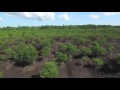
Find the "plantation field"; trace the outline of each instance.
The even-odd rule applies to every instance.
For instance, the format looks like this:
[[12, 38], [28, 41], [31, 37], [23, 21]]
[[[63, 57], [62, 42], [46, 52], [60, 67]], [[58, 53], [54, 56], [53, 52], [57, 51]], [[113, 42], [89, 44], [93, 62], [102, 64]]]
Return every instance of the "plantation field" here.
[[100, 78], [119, 78], [120, 76], [120, 27], [118, 26], [109, 26], [105, 25], [101, 26], [90, 25], [76, 26], [52, 26], [30, 27], [10, 27], [0, 28], [0, 77], [5, 78], [35, 78], [33, 77], [42, 78]]

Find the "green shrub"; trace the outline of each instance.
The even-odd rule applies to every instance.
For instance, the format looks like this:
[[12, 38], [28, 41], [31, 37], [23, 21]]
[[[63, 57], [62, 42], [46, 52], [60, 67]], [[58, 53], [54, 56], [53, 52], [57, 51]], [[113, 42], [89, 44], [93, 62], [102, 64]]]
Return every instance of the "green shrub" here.
[[82, 43], [86, 43], [87, 42], [86, 38], [79, 38], [79, 42]]
[[89, 57], [85, 56], [83, 56], [82, 59], [82, 61], [87, 62], [89, 61]]
[[55, 57], [56, 55], [57, 61], [61, 62], [65, 62], [69, 60], [68, 59], [67, 54], [64, 54], [60, 52], [56, 52]]
[[100, 38], [98, 41], [99, 45], [101, 46], [105, 43], [106, 39], [104, 38]]
[[6, 50], [4, 51], [7, 59], [10, 59], [15, 52], [13, 49], [9, 48], [8, 49], [4, 49]]
[[73, 55], [77, 50], [77, 47], [74, 45], [70, 43], [63, 44], [63, 42], [59, 47], [59, 52], [66, 53], [69, 55]]
[[86, 38], [76, 37], [78, 38], [74, 38], [73, 44], [74, 43], [78, 45], [82, 43], [82, 44], [87, 42]]
[[93, 41], [92, 44], [94, 46], [101, 46], [97, 41]]
[[111, 44], [106, 48], [110, 51], [111, 51], [115, 50], [115, 47]]
[[34, 60], [37, 58], [38, 54], [38, 53], [33, 46], [28, 46], [23, 44], [18, 46], [17, 46], [16, 50], [12, 57], [17, 63], [22, 63], [31, 64], [33, 61]]
[[58, 74], [58, 69], [56, 63], [52, 61], [49, 61], [45, 62], [43, 66], [41, 71], [40, 72], [40, 77], [43, 78], [56, 78]]
[[12, 55], [14, 52], [15, 51], [10, 48], [7, 47], [5, 48], [1, 51], [0, 60], [5, 61], [5, 60], [9, 60], [12, 56]]
[[52, 44], [50, 40], [42, 40], [40, 44], [41, 49], [42, 48], [45, 47], [50, 47], [51, 49]]
[[46, 57], [50, 54], [51, 50], [49, 47], [44, 47], [41, 51], [41, 55], [44, 57]]
[[120, 63], [120, 55], [119, 53], [116, 57], [116, 60], [119, 65]]
[[103, 60], [102, 60], [98, 58], [93, 58], [93, 62], [97, 70], [100, 68], [102, 68], [100, 67], [104, 64]]
[[106, 49], [102, 47], [97, 43], [95, 43], [97, 44], [90, 47], [92, 52], [92, 54], [97, 55], [101, 55], [105, 53], [106, 51]]
[[4, 54], [4, 50], [8, 48], [9, 47], [5, 44], [0, 44], [0, 54]]
[[3, 72], [0, 71], [0, 78], [3, 78], [4, 75]]
[[85, 56], [83, 56], [81, 62], [82, 66], [88, 62], [89, 61], [89, 57]]
[[63, 44], [60, 44], [59, 48], [59, 52], [66, 53], [67, 49], [68, 48], [66, 44], [62, 43]]
[[91, 49], [84, 46], [83, 46], [79, 49], [80, 55], [87, 56], [85, 55], [90, 55], [91, 53]]
[[67, 47], [67, 51], [68, 55], [72, 55], [76, 53], [77, 49], [78, 48], [74, 45], [70, 43], [68, 43], [66, 44], [68, 48]]

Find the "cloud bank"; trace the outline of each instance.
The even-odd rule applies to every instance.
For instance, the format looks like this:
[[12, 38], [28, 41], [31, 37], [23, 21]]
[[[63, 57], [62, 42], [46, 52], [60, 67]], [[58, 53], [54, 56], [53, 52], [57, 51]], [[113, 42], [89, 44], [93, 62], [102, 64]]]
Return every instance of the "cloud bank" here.
[[6, 15], [15, 17], [19, 17], [25, 19], [36, 19], [40, 21], [50, 20], [54, 20], [55, 18], [55, 13], [53, 12], [6, 12]]
[[70, 18], [68, 14], [66, 13], [63, 14], [59, 16], [59, 17], [64, 20], [70, 20]]
[[120, 14], [120, 12], [106, 12], [103, 14], [107, 16], [111, 16], [115, 15]]
[[98, 19], [100, 16], [95, 14], [91, 14], [88, 16], [94, 19]]
[[3, 21], [3, 18], [0, 17], [0, 21]]

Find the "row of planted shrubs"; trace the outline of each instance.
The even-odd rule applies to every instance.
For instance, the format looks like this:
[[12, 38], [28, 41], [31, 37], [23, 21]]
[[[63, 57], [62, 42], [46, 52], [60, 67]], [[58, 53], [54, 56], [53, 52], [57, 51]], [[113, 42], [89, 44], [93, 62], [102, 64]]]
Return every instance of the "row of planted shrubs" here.
[[38, 57], [38, 50], [37, 52], [33, 46], [29, 46], [24, 44], [19, 44], [21, 45], [17, 46], [15, 52], [13, 53], [11, 58], [17, 62], [17, 63], [22, 64], [31, 64], [33, 61], [34, 60]]
[[[44, 40], [39, 43], [32, 46], [30, 45], [23, 44], [23, 43], [16, 46], [14, 47], [16, 48], [9, 48], [6, 46], [1, 44], [0, 47], [1, 50], [0, 53], [1, 54], [0, 59], [3, 60], [13, 59], [14, 60], [18, 63], [22, 63], [31, 64], [33, 61], [34, 60], [39, 56], [37, 55], [42, 55], [43, 57], [44, 58], [45, 58], [51, 53], [52, 41], [48, 40]], [[57, 63], [58, 62], [66, 62], [72, 59], [74, 55], [76, 55], [77, 54], [82, 56], [83, 63], [84, 62], [88, 62], [90, 60], [89, 56], [92, 55], [97, 55], [95, 56], [103, 55], [106, 51], [106, 49], [101, 46], [98, 42], [95, 42], [94, 44], [88, 47], [83, 46], [78, 49], [76, 46], [70, 43], [67, 43], [63, 44], [65, 43], [60, 44], [58, 51], [55, 55]], [[49, 78], [56, 77], [58, 73], [57, 64], [55, 62], [51, 61], [47, 62], [46, 62], [43, 67], [40, 73], [40, 76], [43, 78], [47, 77]], [[102, 60], [98, 58], [93, 58], [92, 60], [93, 62], [96, 67], [95, 69], [98, 69], [104, 64], [103, 60]], [[114, 50], [114, 47], [111, 45], [109, 45], [107, 49], [107, 50], [112, 51]], [[120, 55], [118, 55], [116, 59], [119, 64], [120, 61]], [[6, 56], [8, 57], [5, 57]]]
[[43, 57], [44, 58], [48, 56], [50, 54], [51, 50], [52, 42], [49, 40], [41, 40], [41, 42], [39, 43], [35, 43], [32, 45], [28, 45], [25, 43], [18, 43], [18, 44], [11, 47], [9, 45], [1, 44], [0, 45], [0, 60], [4, 61], [7, 60], [5, 61], [9, 60], [13, 60], [17, 62], [17, 63], [26, 64], [31, 64], [33, 61], [34, 60], [39, 56], [37, 55], [42, 55]]
[[[73, 56], [77, 54], [82, 56], [82, 65], [84, 61], [85, 62], [89, 62], [90, 58], [87, 56], [94, 55], [101, 55], [105, 53], [105, 49], [102, 47], [97, 43], [96, 42], [93, 46], [87, 47], [83, 46], [79, 49], [78, 50], [76, 46], [71, 44], [72, 43], [68, 43], [64, 44], [62, 43], [59, 47], [58, 51], [60, 51], [56, 53], [57, 60], [60, 62], [65, 62], [71, 59], [70, 58], [72, 59]], [[96, 68], [100, 68], [100, 65], [101, 67], [104, 63], [101, 59], [97, 58], [93, 58], [93, 60], [92, 60]]]
[[[40, 77], [43, 78], [56, 78], [57, 77], [59, 72], [58, 71], [57, 63], [53, 61], [48, 61], [46, 62], [45, 62], [40, 72]], [[101, 66], [102, 65], [105, 63], [100, 59], [96, 58], [94, 58], [93, 61], [96, 67], [97, 68], [94, 68], [98, 70]], [[89, 59], [90, 58], [85, 57], [81, 59], [84, 59], [85, 61]]]
[[102, 44], [101, 43], [101, 42], [94, 41], [91, 45], [87, 46], [83, 46], [79, 48], [78, 48], [74, 45], [70, 43], [63, 44], [63, 43], [60, 45], [58, 51], [60, 51], [56, 53], [57, 60], [60, 62], [65, 62], [70, 60], [71, 57], [71, 60], [73, 56], [76, 55], [81, 56], [82, 62], [83, 65], [83, 62], [90, 62], [88, 61], [92, 59], [92, 60], [94, 67], [95, 65], [95, 70], [98, 70], [104, 63], [105, 62], [101, 59], [96, 57], [98, 57], [101, 56], [105, 54], [107, 53], [105, 52], [110, 52], [116, 49], [115, 48], [112, 44], [110, 44], [106, 47], [108, 48], [104, 48]]
[[77, 47], [76, 46], [71, 44], [72, 43], [68, 43], [64, 44], [63, 43], [59, 46], [58, 51], [58, 53], [57, 51], [55, 55], [56, 59], [56, 63], [55, 61], [49, 61], [45, 62], [43, 66], [41, 71], [40, 72], [40, 77], [43, 78], [54, 78], [58, 76], [58, 68], [57, 63], [67, 62], [68, 61], [72, 59], [72, 55], [77, 51]]
[[81, 58], [82, 65], [83, 67], [84, 63], [88, 62], [87, 63], [91, 60], [91, 61], [95, 67], [95, 70], [99, 70], [100, 68], [104, 63], [105, 62], [101, 59], [96, 57], [106, 54], [104, 53], [106, 53], [106, 49], [101, 45], [97, 42], [94, 42], [93, 44], [88, 47], [83, 46], [79, 49], [78, 54], [79, 55], [83, 58]]
[[58, 70], [57, 63], [53, 61], [46, 61], [43, 66], [40, 72], [41, 73], [39, 73], [41, 78], [56, 78], [58, 75]]
[[57, 59], [57, 61], [61, 62], [65, 62], [72, 59], [73, 55], [77, 52], [77, 47], [74, 45], [70, 43], [62, 44], [64, 43], [60, 44], [59, 48], [58, 49], [58, 53], [57, 51], [55, 55]]
[[[22, 55], [23, 56], [19, 56], [15, 53], [20, 53], [18, 54], [25, 53], [29, 53], [27, 54], [28, 56], [29, 59], [30, 58], [29, 54], [32, 54], [31, 52], [33, 52], [33, 58], [34, 60], [35, 56], [34, 58], [34, 53], [39, 53], [38, 54], [38, 55], [42, 55], [44, 59], [45, 58], [49, 55], [51, 51], [52, 41], [48, 40], [43, 40], [39, 42], [37, 42], [34, 44], [33, 45], [33, 46], [22, 44], [17, 45], [14, 51], [13, 49], [12, 49], [6, 45], [2, 44], [4, 45], [0, 45], [0, 52], [1, 56], [0, 59], [8, 59], [12, 57], [13, 58], [16, 60], [20, 57], [21, 58], [26, 57]], [[106, 49], [102, 47], [99, 43], [95, 42], [97, 43], [95, 43], [89, 47], [85, 47], [85, 46], [79, 48], [81, 49], [76, 49], [78, 48], [74, 45], [70, 43], [62, 44], [60, 46], [58, 52], [61, 52], [63, 54], [68, 54], [66, 55], [70, 58], [72, 58], [72, 56], [76, 54], [84, 56], [89, 55], [96, 55], [96, 56], [104, 54], [106, 51]], [[111, 45], [109, 45], [108, 50], [109, 50], [113, 51], [111, 50], [115, 48]], [[36, 49], [38, 52], [35, 51], [35, 49]], [[14, 52], [14, 55], [11, 54]], [[31, 59], [28, 60], [28, 62], [30, 62], [29, 60]], [[34, 50], [34, 46], [35, 48]], [[36, 55], [37, 57], [37, 54]], [[31, 56], [32, 58], [32, 55]]]

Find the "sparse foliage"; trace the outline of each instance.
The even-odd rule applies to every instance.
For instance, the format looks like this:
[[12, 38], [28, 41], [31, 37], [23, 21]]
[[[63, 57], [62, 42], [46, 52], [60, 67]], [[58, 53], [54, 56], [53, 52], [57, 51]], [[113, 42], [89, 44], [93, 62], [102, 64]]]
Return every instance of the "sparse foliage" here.
[[81, 60], [81, 62], [82, 66], [88, 62], [89, 61], [89, 57], [85, 56], [83, 56]]
[[83, 62], [88, 62], [89, 61], [89, 57], [85, 56], [83, 57], [82, 58]]
[[111, 44], [110, 44], [107, 49], [110, 51], [116, 50], [115, 49], [115, 47]]
[[0, 71], [0, 78], [3, 78], [4, 75], [2, 71]]
[[104, 63], [103, 60], [102, 60], [98, 58], [93, 58], [93, 62], [95, 66], [95, 69], [98, 70], [99, 70]]
[[87, 47], [83, 46], [79, 49], [80, 54], [84, 56], [92, 54], [91, 53], [91, 49]]

